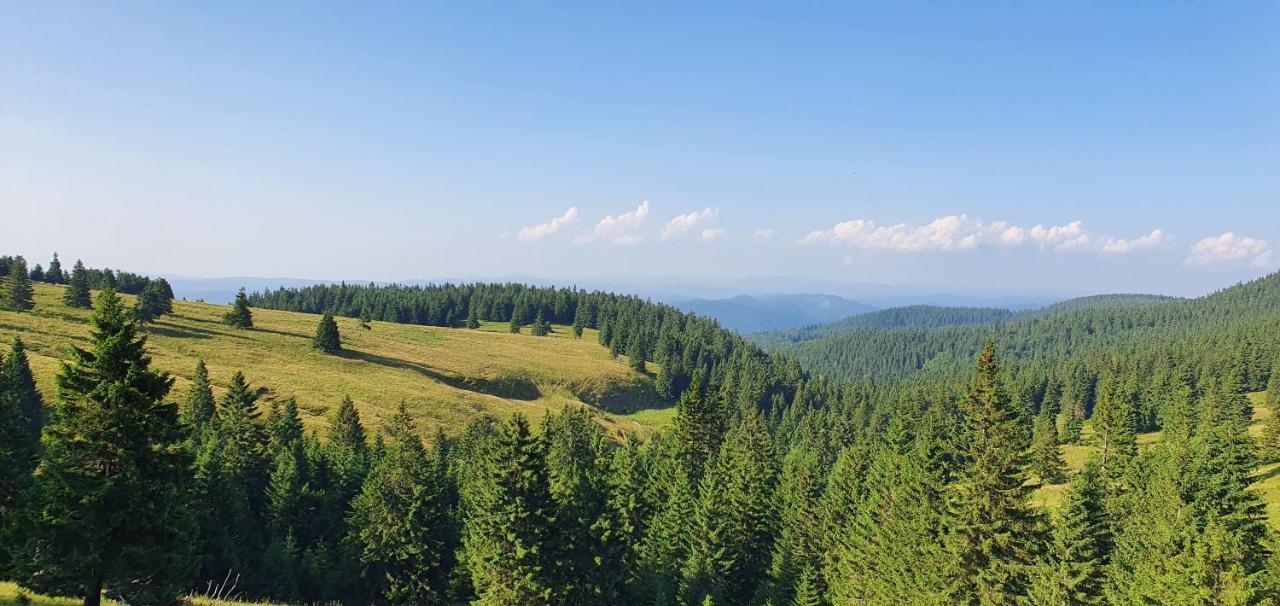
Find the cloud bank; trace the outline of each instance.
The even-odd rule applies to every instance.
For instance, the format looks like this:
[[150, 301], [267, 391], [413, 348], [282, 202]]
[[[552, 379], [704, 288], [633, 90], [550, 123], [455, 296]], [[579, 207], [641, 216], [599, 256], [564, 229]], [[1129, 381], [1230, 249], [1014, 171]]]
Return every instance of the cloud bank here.
[[715, 218], [718, 212], [710, 208], [706, 208], [701, 211], [679, 215], [670, 220], [662, 229], [659, 235], [662, 240], [669, 240], [689, 231], [701, 223]]
[[576, 238], [575, 241], [583, 243], [605, 238], [611, 238], [613, 242], [623, 244], [631, 244], [638, 243], [644, 237], [633, 233], [637, 229], [643, 224], [650, 211], [649, 201], [643, 201], [635, 210], [617, 215], [607, 215], [598, 222], [591, 231]]
[[1191, 247], [1186, 261], [1187, 265], [1203, 267], [1236, 264], [1246, 264], [1256, 267], [1265, 267], [1271, 264], [1271, 251], [1266, 241], [1238, 235], [1232, 232], [1226, 232], [1220, 235], [1207, 237], [1197, 242]]
[[844, 246], [860, 250], [905, 253], [968, 251], [984, 247], [1012, 247], [1030, 245], [1058, 252], [1103, 252], [1111, 254], [1129, 253], [1158, 246], [1164, 241], [1164, 233], [1158, 228], [1145, 236], [1132, 239], [1096, 237], [1087, 232], [1082, 221], [1074, 221], [1063, 225], [1046, 227], [1040, 224], [1027, 228], [1000, 221], [985, 223], [962, 214], [940, 217], [925, 225], [896, 224], [892, 225], [878, 225], [872, 220], [858, 219], [841, 222], [831, 228], [811, 231], [798, 242], [807, 245], [823, 244]]
[[545, 238], [578, 221], [579, 217], [579, 213], [576, 207], [569, 207], [564, 214], [545, 223], [522, 228], [517, 234], [517, 239], [521, 241], [535, 241]]

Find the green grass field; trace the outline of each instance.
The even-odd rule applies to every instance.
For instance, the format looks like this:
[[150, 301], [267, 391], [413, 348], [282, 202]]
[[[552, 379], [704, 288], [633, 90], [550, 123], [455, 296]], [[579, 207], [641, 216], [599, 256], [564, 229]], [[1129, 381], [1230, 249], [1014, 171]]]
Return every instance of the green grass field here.
[[[236, 370], [242, 370], [252, 385], [269, 387], [269, 398], [295, 397], [308, 428], [324, 428], [324, 415], [348, 395], [354, 399], [367, 427], [378, 428], [403, 400], [425, 434], [438, 427], [451, 434], [479, 415], [504, 416], [522, 411], [536, 423], [547, 413], [568, 406], [590, 406], [602, 410], [601, 421], [615, 436], [625, 432], [649, 433], [671, 415], [653, 408], [663, 408], [652, 388], [652, 374], [631, 371], [624, 356], [613, 360], [592, 329], [576, 340], [568, 327], [558, 326], [546, 337], [509, 333], [505, 323], [489, 323], [476, 330], [373, 322], [370, 330], [361, 329], [356, 319], [338, 318], [345, 351], [337, 356], [325, 355], [309, 347], [319, 315], [254, 309], [255, 329], [239, 330], [222, 324], [221, 317], [229, 306], [175, 301], [174, 312], [147, 327], [148, 347], [155, 367], [175, 375], [176, 383], [170, 398], [178, 402], [185, 396], [197, 357], [205, 360], [218, 393]], [[17, 335], [27, 344], [31, 366], [47, 402], [55, 396], [53, 378], [68, 346], [87, 344], [89, 311], [69, 308], [61, 303], [62, 287], [36, 284], [36, 309], [23, 313], [0, 311], [0, 340], [5, 346]]]
[[[14, 583], [0, 581], [0, 606], [77, 606], [83, 602], [80, 598], [53, 597], [39, 595], [23, 589]], [[271, 606], [266, 602], [240, 602], [221, 600], [214, 600], [193, 596], [190, 600], [191, 606], [248, 606], [252, 604], [260, 606]], [[103, 599], [102, 606], [118, 606], [117, 600]]]

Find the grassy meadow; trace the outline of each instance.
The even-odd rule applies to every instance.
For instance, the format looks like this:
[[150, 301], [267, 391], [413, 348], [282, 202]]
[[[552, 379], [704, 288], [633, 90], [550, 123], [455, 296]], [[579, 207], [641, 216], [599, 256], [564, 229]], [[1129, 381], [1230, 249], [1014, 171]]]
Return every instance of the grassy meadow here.
[[[615, 436], [627, 431], [648, 433], [671, 417], [667, 412], [646, 409], [663, 408], [652, 388], [652, 373], [637, 373], [628, 367], [625, 357], [612, 358], [591, 329], [575, 340], [569, 327], [558, 326], [546, 337], [509, 333], [505, 323], [489, 323], [476, 330], [371, 322], [371, 329], [363, 329], [355, 318], [338, 318], [344, 350], [340, 355], [326, 355], [310, 347], [319, 315], [259, 309], [253, 309], [255, 328], [241, 331], [220, 322], [230, 306], [174, 300], [174, 312], [147, 326], [148, 347], [154, 366], [172, 374], [176, 380], [170, 399], [178, 402], [185, 396], [198, 357], [205, 360], [218, 395], [236, 370], [242, 370], [252, 385], [269, 388], [268, 398], [296, 397], [307, 428], [323, 429], [325, 415], [347, 395], [354, 400], [367, 427], [377, 429], [403, 400], [426, 436], [438, 427], [453, 435], [476, 416], [523, 412], [536, 423], [547, 413], [568, 406], [590, 406], [602, 410], [601, 421]], [[33, 371], [46, 402], [55, 397], [53, 378], [70, 345], [87, 345], [90, 311], [70, 308], [62, 304], [63, 287], [36, 283], [36, 309], [23, 313], [0, 311], [0, 340], [6, 348], [15, 335], [24, 339]]]

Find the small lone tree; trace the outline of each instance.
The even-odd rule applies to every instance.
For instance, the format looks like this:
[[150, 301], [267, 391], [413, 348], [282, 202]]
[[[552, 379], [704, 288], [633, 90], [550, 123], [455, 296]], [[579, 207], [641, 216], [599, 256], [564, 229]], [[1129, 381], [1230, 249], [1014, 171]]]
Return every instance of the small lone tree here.
[[34, 308], [33, 289], [25, 260], [22, 256], [14, 256], [10, 262], [9, 275], [4, 279], [3, 290], [0, 294], [0, 307], [12, 311], [27, 311]]
[[45, 280], [51, 284], [61, 284], [65, 282], [65, 277], [63, 273], [61, 263], [56, 252], [55, 252], [47, 270], [45, 272]]
[[341, 344], [339, 330], [336, 321], [331, 313], [326, 312], [322, 317], [318, 324], [315, 336], [313, 340], [313, 347], [325, 353], [332, 354], [341, 351]]
[[31, 271], [29, 275], [32, 281], [38, 282], [42, 282], [46, 281], [46, 274], [41, 264], [37, 263]]
[[244, 288], [242, 286], [239, 290], [235, 298], [232, 309], [223, 316], [224, 323], [237, 328], [247, 329], [253, 327], [252, 313], [249, 307]]
[[469, 329], [476, 329], [480, 326], [477, 309], [475, 305], [470, 305], [466, 321], [466, 327]]
[[141, 322], [150, 322], [165, 314], [172, 313], [172, 296], [166, 285], [158, 281], [150, 281], [138, 296], [135, 312]]
[[550, 324], [545, 319], [543, 314], [540, 310], [531, 329], [531, 334], [534, 336], [545, 336], [550, 333]]
[[67, 288], [64, 294], [64, 303], [71, 307], [85, 309], [92, 307], [92, 299], [90, 291], [90, 276], [82, 261], [77, 260], [70, 275]]
[[518, 308], [513, 310], [510, 320], [510, 324], [509, 329], [512, 334], [519, 334], [523, 321]]
[[365, 330], [371, 330], [371, 324], [372, 319], [367, 309], [366, 310], [362, 310], [359, 317], [360, 327]]

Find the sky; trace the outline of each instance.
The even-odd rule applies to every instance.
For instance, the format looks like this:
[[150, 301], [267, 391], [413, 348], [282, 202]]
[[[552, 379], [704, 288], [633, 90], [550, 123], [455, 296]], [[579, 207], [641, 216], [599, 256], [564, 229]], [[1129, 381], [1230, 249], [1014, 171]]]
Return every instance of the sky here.
[[0, 249], [46, 263], [49, 255], [152, 274], [378, 280], [519, 276], [692, 284], [732, 280], [763, 290], [801, 280], [1006, 292], [1147, 292], [1195, 295], [1280, 269], [1280, 4], [1272, 2], [1178, 3], [560, 3], [39, 3], [6, 3], [0, 25], [0, 218]]

